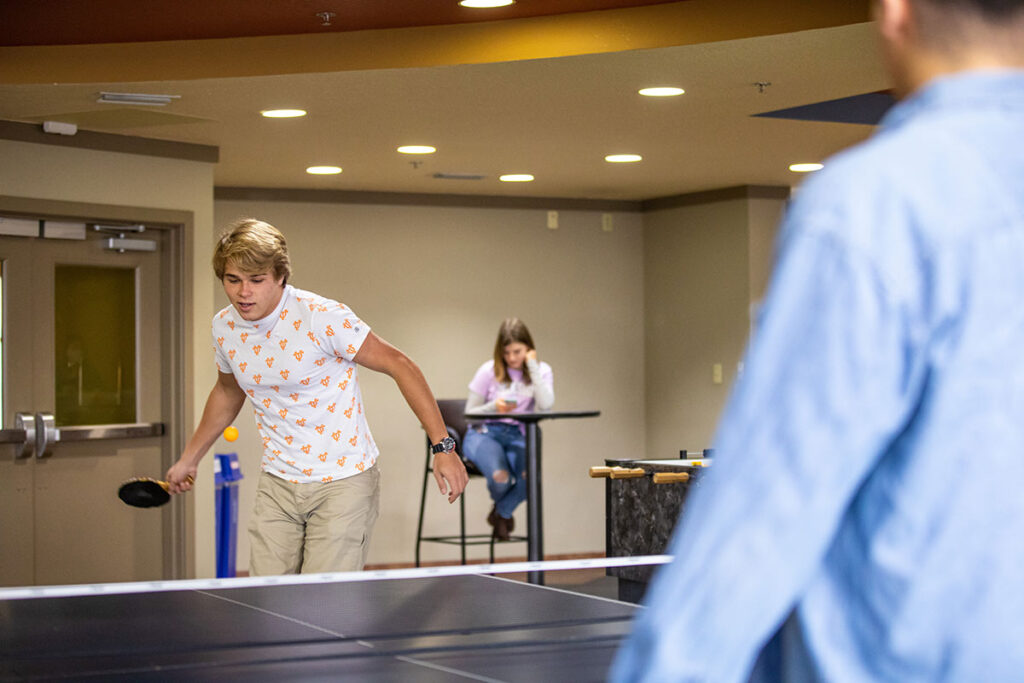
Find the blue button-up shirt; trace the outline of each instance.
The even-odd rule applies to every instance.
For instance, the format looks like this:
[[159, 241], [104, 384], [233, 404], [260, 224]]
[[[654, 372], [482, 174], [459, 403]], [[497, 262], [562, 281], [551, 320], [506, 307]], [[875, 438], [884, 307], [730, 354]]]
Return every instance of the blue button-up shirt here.
[[937, 80], [891, 110], [873, 139], [834, 158], [799, 191], [780, 234], [778, 261], [744, 364], [715, 438], [716, 463], [685, 508], [669, 551], [677, 558], [656, 576], [634, 632], [617, 659], [612, 678], [617, 681], [864, 680], [919, 681], [999, 681], [1024, 679], [1024, 70], [964, 73]]

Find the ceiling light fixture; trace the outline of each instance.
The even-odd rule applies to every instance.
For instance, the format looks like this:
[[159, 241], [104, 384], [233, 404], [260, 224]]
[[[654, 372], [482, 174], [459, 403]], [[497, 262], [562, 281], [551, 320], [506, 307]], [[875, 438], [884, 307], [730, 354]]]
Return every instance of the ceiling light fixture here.
[[431, 154], [436, 152], [436, 148], [431, 146], [423, 145], [407, 145], [398, 147], [397, 151], [404, 154]]
[[314, 175], [329, 175], [340, 174], [343, 170], [339, 167], [335, 166], [311, 166], [306, 169], [306, 173]]
[[174, 95], [130, 93], [100, 92], [97, 102], [102, 103], [125, 104], [148, 106], [166, 106], [176, 99], [180, 99], [180, 96]]
[[789, 170], [793, 172], [804, 173], [817, 171], [823, 169], [823, 164], [819, 163], [796, 163], [789, 166]]
[[666, 86], [645, 87], [638, 91], [638, 94], [649, 97], [671, 97], [681, 95], [685, 93], [684, 89], [676, 87]]
[[625, 163], [638, 162], [642, 160], [642, 156], [635, 154], [616, 154], [612, 155], [605, 156], [605, 162], [616, 163]]
[[530, 182], [534, 180], [534, 176], [530, 174], [506, 174], [499, 176], [499, 180], [503, 182]]
[[273, 109], [269, 110], [261, 110], [260, 114], [265, 117], [270, 118], [292, 118], [305, 116], [308, 113], [304, 110], [298, 109]]
[[514, 0], [460, 0], [459, 5], [469, 8], [494, 8], [508, 6], [514, 4]]

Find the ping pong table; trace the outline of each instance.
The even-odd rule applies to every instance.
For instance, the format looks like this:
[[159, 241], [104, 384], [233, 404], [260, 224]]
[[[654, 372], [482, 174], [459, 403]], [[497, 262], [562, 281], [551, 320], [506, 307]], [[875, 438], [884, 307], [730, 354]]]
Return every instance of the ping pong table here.
[[195, 681], [214, 680], [306, 681], [313, 680], [406, 681], [602, 681], [637, 609], [635, 605], [502, 578], [478, 574], [421, 578], [291, 584], [263, 578], [260, 585], [233, 587], [230, 580], [210, 583], [215, 587], [166, 590], [148, 592], [0, 600], [0, 680], [58, 679]]

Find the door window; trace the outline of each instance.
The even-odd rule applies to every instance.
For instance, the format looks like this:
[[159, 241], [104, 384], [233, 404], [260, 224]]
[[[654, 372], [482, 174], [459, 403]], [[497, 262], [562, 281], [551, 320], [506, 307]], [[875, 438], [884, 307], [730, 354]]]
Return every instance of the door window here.
[[58, 265], [55, 269], [54, 291], [55, 393], [57, 426], [129, 423], [136, 423], [136, 293], [134, 269], [77, 265]]

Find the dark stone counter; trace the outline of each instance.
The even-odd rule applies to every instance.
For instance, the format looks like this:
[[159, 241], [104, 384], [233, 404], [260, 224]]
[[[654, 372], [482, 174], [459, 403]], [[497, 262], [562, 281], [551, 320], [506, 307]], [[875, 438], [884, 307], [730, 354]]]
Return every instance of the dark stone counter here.
[[[711, 460], [661, 460], [605, 459], [606, 466], [644, 469], [648, 476], [626, 479], [606, 479], [606, 554], [610, 557], [657, 555], [664, 553], [687, 495], [693, 487], [699, 486], [702, 473]], [[619, 578], [619, 599], [638, 603], [656, 567], [651, 566], [607, 568], [607, 574]], [[687, 482], [654, 484], [651, 474], [657, 472], [686, 472], [691, 476]]]

